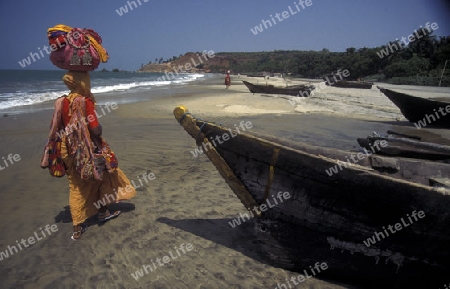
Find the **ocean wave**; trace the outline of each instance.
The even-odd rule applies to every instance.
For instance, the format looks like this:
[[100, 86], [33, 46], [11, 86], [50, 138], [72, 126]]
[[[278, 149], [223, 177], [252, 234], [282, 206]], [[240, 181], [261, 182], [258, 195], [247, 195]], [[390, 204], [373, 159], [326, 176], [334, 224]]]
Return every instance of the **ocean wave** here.
[[0, 94], [0, 109], [6, 109], [19, 106], [26, 106], [33, 105], [56, 99], [66, 93], [68, 91], [55, 91], [51, 92], [47, 92], [29, 93], [24, 92], [12, 93]]
[[[134, 90], [145, 90], [150, 89], [153, 87], [160, 87], [172, 85], [182, 85], [205, 76], [202, 74], [180, 74], [176, 78], [169, 80], [147, 80], [137, 79], [133, 81], [129, 78], [127, 83], [122, 79], [104, 79], [97, 81], [93, 79], [91, 92], [94, 94], [99, 94], [112, 92], [116, 91], [123, 92]], [[46, 87], [41, 84], [22, 90], [17, 90], [14, 92], [0, 93], [0, 109], [6, 109], [19, 106], [25, 106], [34, 105], [48, 101], [52, 101], [65, 94], [70, 92], [67, 90], [62, 90], [63, 84], [58, 82], [57, 87], [53, 87], [53, 89], [41, 89], [40, 91], [35, 87]], [[120, 82], [118, 83], [111, 83], [113, 82]]]
[[152, 85], [156, 85], [157, 81], [149, 81], [147, 82], [139, 82], [125, 83], [121, 83], [113, 85], [98, 86], [94, 86], [91, 90], [92, 93], [96, 94], [109, 92], [116, 91], [125, 91], [130, 90], [134, 88], [152, 86]]

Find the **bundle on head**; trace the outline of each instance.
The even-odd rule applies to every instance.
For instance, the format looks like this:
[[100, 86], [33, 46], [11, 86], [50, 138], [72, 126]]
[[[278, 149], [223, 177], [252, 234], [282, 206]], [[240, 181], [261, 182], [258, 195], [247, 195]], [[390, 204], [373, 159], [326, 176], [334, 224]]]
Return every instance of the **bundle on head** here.
[[50, 59], [53, 64], [59, 68], [74, 71], [91, 71], [99, 67], [100, 62], [107, 62], [109, 57], [105, 48], [101, 45], [102, 41], [101, 37], [94, 30], [83, 28], [74, 28], [61, 24], [60, 24], [48, 29], [47, 34], [51, 50]]

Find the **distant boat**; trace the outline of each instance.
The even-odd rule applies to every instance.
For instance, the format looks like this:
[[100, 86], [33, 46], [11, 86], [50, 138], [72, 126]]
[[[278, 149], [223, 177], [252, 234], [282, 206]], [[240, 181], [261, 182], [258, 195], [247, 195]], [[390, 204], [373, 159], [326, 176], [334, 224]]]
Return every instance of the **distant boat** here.
[[[183, 106], [174, 109], [175, 118], [196, 141], [197, 146], [205, 148], [204, 152], [248, 211], [247, 215], [253, 215], [253, 230], [256, 234], [255, 251], [259, 250], [277, 266], [303, 273], [305, 269], [317, 262], [326, 262], [329, 268], [318, 277], [353, 282], [367, 288], [436, 288], [447, 282], [450, 269], [450, 199], [449, 188], [430, 186], [433, 177], [450, 176], [450, 164], [413, 159], [385, 157], [374, 154], [369, 155], [370, 149], [358, 154], [358, 162], [350, 163], [350, 158], [358, 153], [284, 141], [272, 136], [251, 135], [195, 118]], [[420, 211], [423, 218], [416, 217]]]
[[281, 94], [293, 96], [308, 97], [311, 93], [311, 92], [314, 88], [314, 86], [304, 85], [299, 85], [284, 87], [276, 87], [272, 85], [258, 85], [250, 83], [246, 81], [243, 81], [243, 82], [249, 90], [252, 93], [275, 94]]
[[368, 82], [349, 81], [347, 81], [341, 80], [331, 84], [331, 86], [342, 88], [350, 88], [367, 89], [371, 89], [373, 84], [374, 83]]
[[[404, 117], [411, 122], [425, 122], [426, 125], [450, 126], [450, 114], [446, 111], [446, 107], [450, 105], [450, 98], [429, 98], [429, 99], [417, 97], [387, 89], [378, 87], [382, 93], [388, 97], [400, 110]], [[440, 109], [445, 113], [440, 113]]]

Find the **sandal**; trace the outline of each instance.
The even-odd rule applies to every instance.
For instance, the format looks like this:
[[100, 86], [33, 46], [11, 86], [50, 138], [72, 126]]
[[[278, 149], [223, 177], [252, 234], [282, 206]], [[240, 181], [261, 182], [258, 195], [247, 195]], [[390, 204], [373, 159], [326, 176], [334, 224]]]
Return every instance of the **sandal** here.
[[115, 211], [111, 214], [108, 209], [104, 212], [99, 212], [98, 215], [98, 221], [102, 223], [103, 223], [109, 220], [113, 219], [117, 217], [121, 214], [121, 211]]
[[87, 230], [88, 226], [85, 224], [79, 224], [81, 225], [73, 226], [73, 232], [71, 238], [72, 240], [76, 240], [80, 238], [83, 233]]

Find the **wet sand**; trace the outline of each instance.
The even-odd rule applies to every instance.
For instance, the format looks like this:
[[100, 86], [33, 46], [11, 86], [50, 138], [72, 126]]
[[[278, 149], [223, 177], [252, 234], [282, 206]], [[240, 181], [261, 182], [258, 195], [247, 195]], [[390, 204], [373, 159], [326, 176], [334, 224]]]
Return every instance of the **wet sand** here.
[[[0, 152], [0, 164], [10, 154], [20, 154], [20, 160], [0, 171], [1, 194], [3, 198], [0, 228], [0, 252], [14, 245], [19, 249], [16, 241], [38, 235], [41, 239], [0, 261], [0, 288], [256, 288], [272, 288], [299, 274], [272, 266], [260, 253], [254, 238], [250, 221], [233, 229], [228, 223], [246, 210], [205, 156], [193, 157], [191, 150], [195, 149], [195, 142], [174, 119], [171, 111], [178, 105], [183, 104], [197, 117], [232, 127], [242, 121], [252, 121], [252, 131], [319, 145], [350, 150], [358, 150], [357, 137], [365, 137], [373, 131], [384, 132], [396, 125], [413, 128], [401, 115], [398, 109], [375, 89], [369, 91], [328, 88], [315, 97], [294, 105], [283, 97], [271, 97], [250, 94], [237, 77], [233, 77], [230, 89], [226, 90], [222, 78], [212, 78], [162, 92], [151, 90], [152, 98], [145, 101], [126, 103], [123, 96], [97, 96], [99, 103], [118, 100], [118, 109], [108, 111], [100, 118], [104, 136], [118, 156], [120, 168], [135, 182], [145, 173], [154, 173], [157, 179], [142, 183], [135, 198], [118, 206], [123, 212], [120, 217], [101, 226], [94, 222], [78, 241], [71, 241], [72, 224], [68, 207], [68, 187], [66, 178], [54, 178], [38, 166], [46, 139], [52, 111], [44, 110], [0, 118]], [[358, 288], [351, 285], [325, 280], [319, 274], [294, 288]], [[132, 276], [145, 265], [153, 265], [153, 272], [149, 271], [136, 279]], [[44, 230], [46, 225], [57, 224], [57, 231], [49, 234]], [[169, 257], [169, 261], [163, 266], [158, 265], [157, 258]], [[192, 250], [183, 252], [181, 245], [192, 245]], [[136, 100], [145, 96], [135, 95]], [[343, 97], [336, 101], [339, 94]]]

